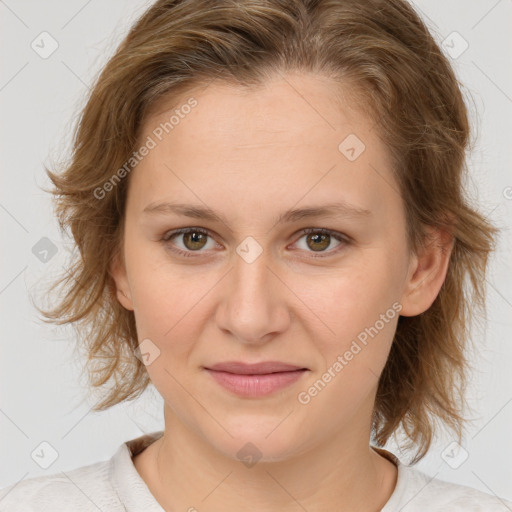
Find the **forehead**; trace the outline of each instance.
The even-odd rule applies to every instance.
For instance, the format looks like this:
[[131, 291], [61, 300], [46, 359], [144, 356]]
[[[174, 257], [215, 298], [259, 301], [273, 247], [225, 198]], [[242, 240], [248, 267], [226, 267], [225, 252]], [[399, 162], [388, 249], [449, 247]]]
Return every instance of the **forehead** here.
[[[258, 143], [271, 143], [287, 142], [297, 137], [309, 137], [312, 145], [323, 139], [326, 133], [338, 131], [342, 125], [364, 132], [373, 126], [373, 120], [365, 117], [357, 109], [355, 93], [334, 80], [319, 75], [291, 73], [279, 75], [257, 86], [241, 86], [216, 80], [162, 100], [154, 106], [144, 125], [144, 132], [149, 133], [155, 127], [168, 121], [173, 114], [183, 110], [188, 112], [176, 119], [172, 131], [175, 139], [179, 138], [180, 132], [184, 136], [203, 135], [207, 132], [212, 143], [229, 142], [229, 148], [248, 147]], [[192, 98], [198, 103], [189, 111], [187, 104]], [[284, 136], [275, 138], [279, 134]]]
[[396, 190], [381, 190], [389, 187], [392, 180], [389, 153], [376, 132], [374, 120], [362, 114], [357, 108], [353, 94], [329, 78], [291, 73], [266, 82], [260, 86], [248, 88], [215, 81], [161, 101], [154, 107], [144, 123], [141, 140], [154, 139], [155, 146], [136, 168], [131, 177], [137, 184], [138, 195], [145, 194], [147, 202], [180, 192], [227, 204], [231, 193], [244, 193], [247, 207], [253, 195], [256, 206], [262, 195], [295, 204], [301, 196], [324, 201], [336, 188], [351, 196], [349, 202], [365, 201], [367, 205], [372, 202], [385, 200], [386, 193], [396, 194]]

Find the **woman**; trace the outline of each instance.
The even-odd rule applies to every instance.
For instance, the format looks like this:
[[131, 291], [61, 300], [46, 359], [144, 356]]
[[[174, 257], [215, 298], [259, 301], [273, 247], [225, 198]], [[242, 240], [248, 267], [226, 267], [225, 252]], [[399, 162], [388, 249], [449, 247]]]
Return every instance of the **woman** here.
[[92, 91], [77, 128], [72, 161], [62, 173], [50, 171], [61, 227], [70, 229], [81, 256], [60, 282], [67, 289], [56, 309], [44, 313], [55, 323], [74, 323], [88, 352], [91, 383], [95, 388], [113, 383], [95, 411], [138, 397], [151, 381], [164, 399], [165, 430], [125, 442], [111, 459], [59, 475], [28, 479], [1, 491], [0, 510], [251, 510], [450, 511], [506, 510], [512, 503], [472, 489], [428, 477], [382, 447], [393, 434], [403, 432], [416, 462], [428, 452], [436, 420], [441, 420], [462, 441], [468, 307], [483, 306], [483, 279], [495, 229], [469, 205], [461, 187], [469, 128], [466, 108], [452, 69], [419, 17], [405, 1], [180, 1], [159, 0], [139, 19], [105, 68]]

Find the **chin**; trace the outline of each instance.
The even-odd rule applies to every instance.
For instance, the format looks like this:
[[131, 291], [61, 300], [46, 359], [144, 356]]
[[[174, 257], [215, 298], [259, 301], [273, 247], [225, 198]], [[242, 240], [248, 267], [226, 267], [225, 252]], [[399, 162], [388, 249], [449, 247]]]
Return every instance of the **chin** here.
[[269, 418], [265, 419], [260, 417], [256, 419], [248, 416], [245, 421], [241, 418], [237, 418], [236, 423], [223, 424], [232, 436], [226, 434], [219, 438], [211, 439], [211, 443], [216, 449], [227, 457], [245, 463], [248, 468], [259, 462], [274, 462], [285, 461], [297, 454], [299, 447], [306, 443], [306, 439], [301, 438], [301, 430], [298, 424], [294, 427], [291, 422]]

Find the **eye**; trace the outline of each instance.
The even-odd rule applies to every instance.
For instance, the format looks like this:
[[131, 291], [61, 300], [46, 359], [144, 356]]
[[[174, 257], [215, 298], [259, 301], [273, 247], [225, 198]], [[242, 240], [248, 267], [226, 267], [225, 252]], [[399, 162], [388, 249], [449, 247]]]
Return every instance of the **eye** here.
[[[192, 227], [194, 228], [182, 228], [165, 234], [162, 240], [172, 251], [187, 257], [194, 256], [193, 252], [201, 252], [201, 249], [207, 246], [207, 238], [211, 236], [206, 229]], [[168, 243], [175, 238], [181, 239], [183, 244], [184, 249], [177, 248], [174, 243]]]
[[[215, 247], [215, 243], [209, 231], [205, 229], [196, 227], [182, 228], [166, 233], [161, 240], [170, 250], [180, 255], [187, 257], [199, 256], [201, 254], [193, 254], [207, 251]], [[305, 238], [305, 247], [300, 249], [311, 253], [328, 253], [320, 255], [311, 254], [312, 257], [326, 257], [339, 252], [351, 241], [348, 236], [338, 232], [323, 228], [306, 228], [301, 231], [302, 235], [296, 243]], [[176, 238], [181, 241], [183, 249], [177, 244], [170, 241]], [[338, 243], [333, 250], [326, 250], [332, 245], [333, 239]], [[214, 246], [208, 247], [208, 241]]]
[[[305, 238], [305, 250], [308, 252], [315, 252], [328, 253], [326, 256], [322, 255], [323, 256], [311, 255], [314, 257], [324, 257], [332, 255], [332, 253], [336, 253], [343, 249], [345, 245], [349, 243], [349, 238], [341, 233], [322, 228], [308, 228], [303, 230], [302, 231], [303, 235], [299, 240], [299, 241]], [[334, 250], [325, 251], [332, 243], [333, 239], [337, 241], [337, 244]]]

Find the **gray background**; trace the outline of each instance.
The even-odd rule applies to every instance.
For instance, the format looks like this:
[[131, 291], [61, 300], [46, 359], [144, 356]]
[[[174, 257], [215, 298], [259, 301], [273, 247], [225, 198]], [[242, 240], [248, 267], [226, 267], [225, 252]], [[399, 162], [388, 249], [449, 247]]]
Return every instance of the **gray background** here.
[[[85, 380], [79, 378], [82, 361], [74, 355], [74, 335], [72, 329], [43, 324], [29, 298], [41, 296], [41, 286], [52, 280], [65, 264], [71, 244], [59, 234], [49, 197], [40, 187], [49, 185], [43, 168], [68, 150], [71, 130], [89, 85], [129, 27], [151, 1], [95, 0], [0, 1], [0, 54], [1, 161], [0, 216], [2, 239], [0, 287], [0, 312], [2, 322], [0, 384], [0, 487], [37, 475], [55, 473], [109, 458], [123, 441], [163, 427], [162, 400], [152, 386], [139, 401], [117, 406], [103, 413], [91, 413], [92, 401], [86, 398]], [[512, 326], [511, 245], [512, 182], [510, 145], [512, 141], [512, 69], [511, 54], [512, 0], [425, 0], [413, 2], [453, 62], [468, 98], [478, 143], [469, 158], [471, 173], [470, 192], [477, 194], [482, 212], [504, 229], [488, 277], [488, 320], [474, 336], [480, 351], [472, 358], [477, 371], [472, 375], [469, 401], [474, 410], [474, 419], [461, 449], [450, 445], [454, 441], [442, 433], [418, 468], [433, 476], [466, 485], [512, 500], [512, 347], [510, 332]], [[41, 442], [48, 442], [59, 456], [46, 470], [30, 454], [50, 449]], [[394, 442], [387, 447], [402, 457]], [[50, 56], [51, 44], [59, 46]]]

